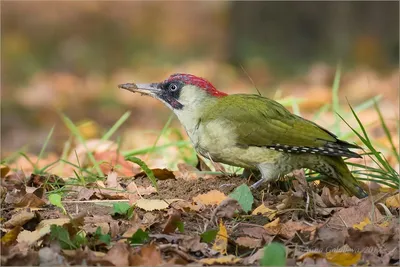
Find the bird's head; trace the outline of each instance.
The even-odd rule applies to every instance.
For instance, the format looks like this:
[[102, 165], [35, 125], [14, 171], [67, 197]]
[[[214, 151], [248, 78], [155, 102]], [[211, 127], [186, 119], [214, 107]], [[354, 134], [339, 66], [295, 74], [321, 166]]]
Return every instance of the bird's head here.
[[204, 104], [204, 101], [215, 99], [226, 96], [227, 94], [217, 90], [210, 82], [202, 78], [189, 74], [173, 74], [164, 81], [157, 83], [140, 84], [132, 83], [121, 84], [117, 87], [150, 96], [161, 101], [174, 111], [188, 108], [195, 108]]

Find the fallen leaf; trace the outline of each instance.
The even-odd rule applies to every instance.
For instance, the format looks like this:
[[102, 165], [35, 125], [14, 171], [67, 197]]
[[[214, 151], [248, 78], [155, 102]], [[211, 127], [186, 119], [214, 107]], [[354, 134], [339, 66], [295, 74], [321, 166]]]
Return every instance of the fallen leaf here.
[[241, 262], [241, 259], [232, 255], [227, 255], [217, 258], [208, 258], [200, 259], [199, 262], [208, 265], [232, 265]]
[[254, 265], [255, 262], [260, 260], [263, 257], [264, 253], [264, 248], [261, 248], [257, 250], [257, 252], [252, 255], [248, 257], [244, 258], [243, 263], [243, 265]]
[[227, 196], [223, 193], [217, 190], [212, 190], [208, 192], [207, 193], [198, 195], [194, 197], [193, 196], [193, 201], [204, 205], [217, 205], [227, 198]]
[[214, 210], [211, 217], [211, 220], [222, 218], [226, 218], [230, 219], [234, 217], [235, 213], [238, 211], [242, 211], [242, 207], [241, 206], [237, 200], [229, 197], [228, 197], [222, 201]]
[[360, 261], [361, 257], [361, 253], [340, 252], [339, 252], [328, 252], [325, 254], [325, 258], [331, 263], [338, 264], [336, 265], [343, 266], [348, 266], [356, 264]]
[[146, 212], [143, 216], [141, 223], [142, 227], [146, 229], [150, 227], [154, 224], [159, 222], [161, 220], [160, 216], [161, 218], [160, 214], [151, 212]]
[[289, 239], [293, 238], [296, 234], [296, 232], [301, 233], [307, 236], [309, 240], [313, 240], [315, 236], [316, 232], [317, 226], [305, 224], [304, 222], [298, 221], [293, 221], [291, 220], [283, 224], [278, 234], [283, 237], [287, 239]]
[[396, 208], [400, 208], [400, 193], [397, 194], [387, 198], [385, 202], [386, 206], [390, 208], [391, 207]]
[[241, 206], [243, 210], [243, 211], [247, 212], [251, 210], [253, 202], [254, 202], [254, 198], [249, 187], [245, 184], [241, 184], [243, 185], [238, 186], [233, 192], [229, 194], [229, 198], [230, 197], [237, 200]]
[[10, 220], [9, 220], [4, 223], [4, 227], [8, 228], [12, 228], [17, 226], [21, 226], [25, 224], [27, 222], [35, 217], [35, 213], [26, 210], [22, 210], [22, 211], [18, 213], [13, 215]]
[[7, 246], [2, 246], [1, 249], [0, 265], [3, 266], [38, 266], [39, 264], [38, 253], [32, 249], [25, 243], [18, 243], [14, 245], [6, 247]]
[[106, 256], [102, 259], [110, 262], [115, 266], [129, 266], [129, 257], [131, 253], [129, 244], [125, 243], [115, 243], [113, 247], [107, 252]]
[[0, 165], [0, 177], [3, 178], [9, 173], [10, 169], [7, 165], [1, 164]]
[[68, 218], [62, 218], [58, 219], [50, 219], [41, 221], [38, 226], [37, 226], [35, 231], [32, 231], [24, 230], [18, 235], [17, 239], [18, 243], [25, 242], [30, 245], [34, 244], [36, 242], [46, 235], [46, 234], [50, 233], [50, 229], [51, 225], [57, 225], [61, 226], [69, 222], [71, 220]]
[[367, 216], [364, 220], [357, 224], [354, 224], [353, 227], [354, 229], [363, 230], [366, 225], [371, 224], [371, 222], [369, 218]]
[[167, 199], [163, 200], [157, 199], [146, 199], [142, 198], [138, 200], [135, 202], [136, 206], [137, 207], [147, 211], [160, 210], [162, 210], [168, 208], [170, 204], [176, 201], [181, 200], [179, 199]]
[[[165, 169], [156, 168], [155, 169], [151, 169], [155, 177], [159, 180], [176, 179], [174, 174], [173, 172], [169, 170], [164, 168]], [[145, 172], [143, 171], [133, 176], [136, 178], [140, 177], [144, 177], [147, 176]]]
[[236, 239], [235, 242], [237, 244], [244, 247], [253, 248], [261, 247], [262, 243], [262, 239], [253, 238], [249, 237], [240, 237]]
[[146, 245], [141, 247], [140, 252], [137, 254], [130, 255], [129, 260], [129, 266], [157, 266], [163, 264], [162, 256], [161, 255], [160, 251], [155, 244], [149, 244], [151, 245]]
[[27, 193], [26, 195], [22, 197], [22, 198], [19, 202], [14, 205], [16, 207], [24, 207], [37, 208], [42, 206], [46, 204], [46, 202], [42, 199], [36, 196], [35, 194], [31, 193]]
[[13, 244], [16, 240], [22, 229], [21, 225], [16, 227], [6, 233], [1, 239], [1, 244], [4, 246], [9, 246]]
[[367, 217], [372, 221], [381, 221], [383, 218], [378, 208], [374, 207], [369, 198], [365, 198], [355, 206], [350, 207], [341, 209], [332, 216], [330, 221], [328, 222], [328, 226], [335, 228], [341, 227], [344, 228], [350, 227], [363, 221]]
[[181, 218], [181, 214], [179, 211], [171, 209], [169, 212], [169, 217], [165, 225], [162, 233], [165, 234], [169, 234], [175, 232], [175, 231], [178, 227], [180, 222], [182, 224]]
[[79, 187], [78, 190], [79, 190], [78, 193], [77, 200], [88, 200], [92, 197], [95, 192], [95, 190], [91, 188], [81, 187]]
[[228, 237], [227, 229], [226, 228], [221, 219], [219, 225], [219, 230], [217, 234], [216, 238], [213, 245], [213, 250], [217, 251], [223, 255], [224, 255], [227, 253]]
[[122, 188], [119, 184], [117, 180], [118, 176], [118, 174], [114, 171], [108, 173], [106, 182], [107, 186], [107, 188], [119, 189], [123, 189]]
[[263, 203], [255, 209], [253, 210], [252, 215], [256, 215], [260, 214], [267, 217], [270, 221], [271, 220], [276, 216], [277, 211], [269, 208], [264, 205], [266, 204]]
[[279, 223], [280, 223], [280, 218], [278, 218], [273, 221], [263, 226], [265, 230], [266, 230], [269, 235], [276, 235], [280, 232], [281, 226]]

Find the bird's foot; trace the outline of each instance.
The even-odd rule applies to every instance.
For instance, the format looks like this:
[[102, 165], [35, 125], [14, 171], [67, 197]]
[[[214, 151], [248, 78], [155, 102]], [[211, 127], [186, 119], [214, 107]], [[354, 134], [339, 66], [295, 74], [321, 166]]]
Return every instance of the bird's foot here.
[[263, 178], [262, 178], [256, 182], [252, 185], [249, 187], [252, 189], [256, 189], [267, 180]]

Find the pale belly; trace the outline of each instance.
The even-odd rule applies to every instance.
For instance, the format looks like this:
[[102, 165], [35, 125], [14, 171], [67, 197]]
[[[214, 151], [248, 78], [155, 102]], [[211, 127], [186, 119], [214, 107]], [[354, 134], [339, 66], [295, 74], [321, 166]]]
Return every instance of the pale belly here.
[[247, 147], [238, 145], [236, 139], [236, 135], [232, 127], [229, 122], [211, 122], [200, 127], [195, 131], [191, 133], [188, 132], [189, 135], [197, 152], [206, 158], [211, 157], [212, 161], [224, 163], [235, 166], [254, 169], [261, 163], [275, 163], [276, 161], [283, 153], [276, 151], [261, 147], [249, 146]]

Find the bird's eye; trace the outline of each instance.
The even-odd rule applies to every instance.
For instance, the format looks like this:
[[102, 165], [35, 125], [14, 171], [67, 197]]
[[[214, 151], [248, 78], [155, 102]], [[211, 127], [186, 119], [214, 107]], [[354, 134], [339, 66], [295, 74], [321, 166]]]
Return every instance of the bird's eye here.
[[171, 83], [168, 88], [170, 91], [175, 91], [179, 88], [178, 87], [176, 84], [172, 83]]

